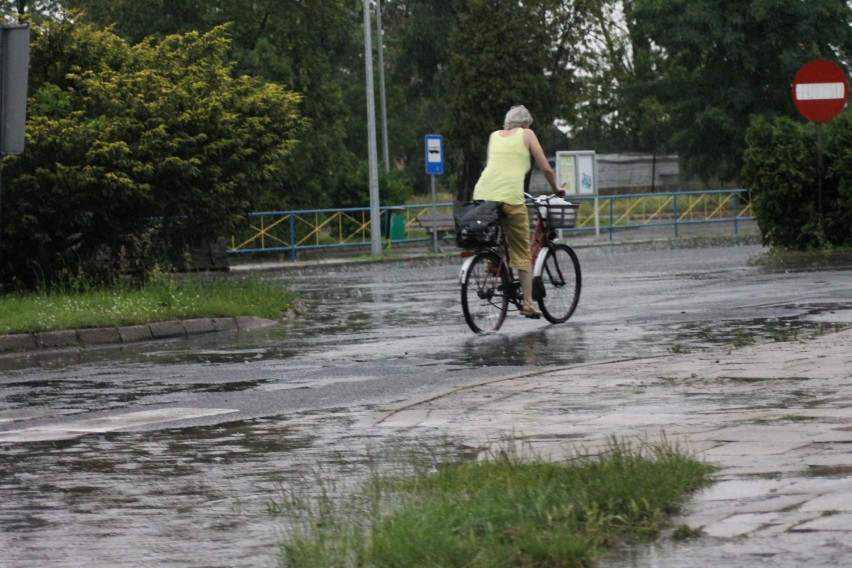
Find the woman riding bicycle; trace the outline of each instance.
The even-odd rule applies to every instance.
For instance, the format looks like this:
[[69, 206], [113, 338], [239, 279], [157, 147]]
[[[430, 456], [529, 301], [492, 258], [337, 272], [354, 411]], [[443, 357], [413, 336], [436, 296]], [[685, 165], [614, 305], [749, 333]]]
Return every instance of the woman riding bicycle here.
[[529, 239], [530, 229], [524, 194], [524, 178], [531, 167], [530, 160], [531, 155], [554, 192], [558, 192], [554, 173], [535, 134], [529, 127], [533, 121], [531, 114], [522, 104], [511, 108], [506, 114], [502, 130], [493, 131], [489, 137], [487, 164], [474, 189], [473, 199], [502, 202], [502, 224], [508, 245], [510, 266], [518, 271], [524, 300], [520, 313], [529, 318], [539, 318], [542, 314], [532, 305], [532, 287], [530, 245]]

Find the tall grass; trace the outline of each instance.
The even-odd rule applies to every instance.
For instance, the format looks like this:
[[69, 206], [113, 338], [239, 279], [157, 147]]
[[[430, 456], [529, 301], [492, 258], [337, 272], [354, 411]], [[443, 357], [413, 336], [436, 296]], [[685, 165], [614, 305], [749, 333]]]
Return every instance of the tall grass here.
[[624, 540], [656, 535], [689, 492], [708, 481], [711, 468], [668, 446], [633, 450], [614, 442], [607, 456], [600, 459], [579, 459], [566, 464], [519, 460], [505, 455], [482, 462], [451, 464], [407, 478], [372, 478], [357, 507], [354, 500], [334, 512], [326, 494], [322, 517], [300, 525], [304, 528], [282, 545], [285, 566], [364, 567], [583, 567], [591, 565], [601, 552]]
[[107, 288], [90, 288], [79, 291], [55, 291], [26, 294], [18, 293], [0, 296], [0, 334], [48, 331], [55, 330], [140, 324], [167, 320], [206, 317], [255, 316], [273, 319], [280, 317], [293, 303], [293, 295], [282, 287], [252, 279], [224, 278], [206, 281], [192, 278], [178, 280], [163, 277], [138, 288], [111, 287]]

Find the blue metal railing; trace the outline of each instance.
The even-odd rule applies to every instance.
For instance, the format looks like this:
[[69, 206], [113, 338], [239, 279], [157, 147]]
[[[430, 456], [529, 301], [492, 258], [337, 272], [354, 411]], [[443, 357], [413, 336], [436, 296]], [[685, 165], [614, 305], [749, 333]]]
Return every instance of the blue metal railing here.
[[[741, 222], [753, 220], [749, 191], [744, 189], [718, 190], [570, 197], [580, 203], [577, 227], [565, 231], [577, 233], [596, 232], [606, 233], [611, 241], [617, 231], [655, 227], [671, 227], [676, 238], [684, 226], [718, 223], [731, 223], [734, 236], [738, 235]], [[356, 208], [257, 212], [250, 214], [250, 226], [242, 236], [232, 236], [227, 251], [231, 255], [256, 253], [286, 253], [295, 261], [298, 252], [319, 249], [365, 247], [371, 244], [370, 207]], [[380, 221], [383, 240], [389, 244], [430, 242], [430, 238], [417, 222], [419, 216], [452, 214], [452, 202], [442, 202], [435, 205], [427, 204], [380, 207]]]
[[[687, 226], [726, 223], [731, 223], [734, 236], [738, 235], [741, 222], [754, 220], [751, 206], [750, 191], [743, 189], [672, 192], [600, 196], [598, 201], [606, 201], [607, 213], [607, 223], [601, 228], [607, 231], [610, 241], [617, 230], [657, 227], [672, 227], [675, 237], [680, 236], [680, 229]], [[652, 202], [654, 208], [649, 211], [644, 207], [640, 213], [631, 202], [638, 204]], [[616, 207], [618, 201], [627, 203]]]
[[[361, 208], [325, 209], [256, 212], [249, 215], [249, 229], [244, 235], [231, 237], [227, 254], [271, 253], [288, 253], [293, 260], [299, 251], [366, 246], [371, 245], [371, 230], [370, 207]], [[380, 206], [380, 229], [385, 242], [400, 243], [427, 241], [425, 231], [419, 229], [416, 220], [418, 216], [435, 213], [452, 213], [452, 202], [433, 205]], [[402, 230], [403, 238], [398, 238], [394, 233], [394, 229]]]

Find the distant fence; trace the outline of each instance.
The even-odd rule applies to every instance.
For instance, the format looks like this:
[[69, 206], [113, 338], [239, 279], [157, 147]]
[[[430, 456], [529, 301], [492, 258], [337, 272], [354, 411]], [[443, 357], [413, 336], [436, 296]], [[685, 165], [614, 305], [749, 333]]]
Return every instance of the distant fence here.
[[[670, 227], [677, 238], [681, 229], [688, 226], [724, 223], [731, 224], [733, 236], [738, 234], [740, 222], [753, 220], [750, 192], [744, 189], [717, 190], [616, 195], [569, 198], [579, 203], [577, 227], [566, 231], [576, 233], [600, 232], [612, 239], [617, 231], [653, 227]], [[227, 250], [229, 255], [271, 253], [284, 254], [295, 260], [300, 252], [322, 249], [369, 248], [371, 244], [370, 207], [358, 208], [258, 212], [250, 214], [250, 225], [244, 232], [230, 237]], [[418, 222], [418, 218], [431, 216], [446, 217], [452, 214], [452, 202], [435, 204], [408, 205], [380, 208], [380, 224], [383, 242], [390, 244], [403, 243], [431, 243], [431, 238]]]
[[[680, 230], [685, 227], [725, 223], [730, 224], [734, 235], [738, 234], [741, 221], [754, 221], [750, 192], [743, 189], [675, 192], [603, 196], [599, 198], [598, 214], [601, 219], [601, 231], [606, 231], [610, 237], [618, 230], [657, 227], [671, 227], [675, 237], [680, 236]], [[586, 217], [578, 224], [578, 228], [589, 228], [590, 219]]]

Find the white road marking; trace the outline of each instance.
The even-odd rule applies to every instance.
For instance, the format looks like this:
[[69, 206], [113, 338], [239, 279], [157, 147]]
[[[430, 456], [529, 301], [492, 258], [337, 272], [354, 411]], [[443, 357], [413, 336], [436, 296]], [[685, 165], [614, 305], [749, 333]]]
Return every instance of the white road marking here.
[[192, 419], [229, 413], [238, 412], [238, 409], [194, 408], [163, 408], [96, 418], [75, 420], [54, 425], [42, 426], [0, 432], [0, 442], [31, 442], [71, 438], [90, 433], [102, 433], [126, 429], [164, 422]]

